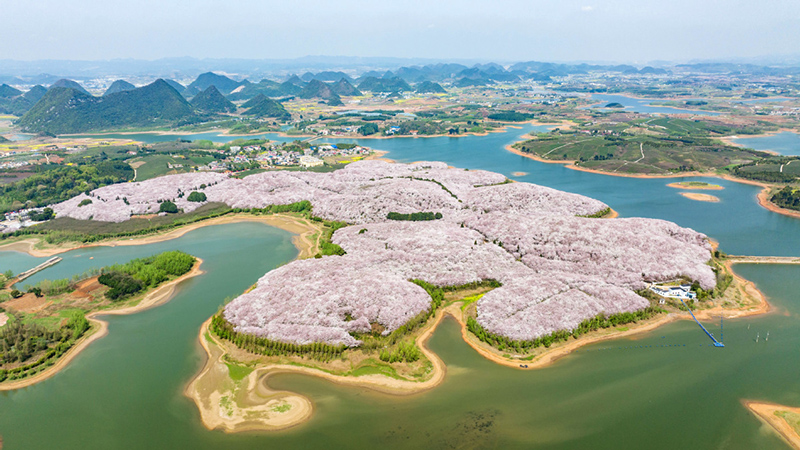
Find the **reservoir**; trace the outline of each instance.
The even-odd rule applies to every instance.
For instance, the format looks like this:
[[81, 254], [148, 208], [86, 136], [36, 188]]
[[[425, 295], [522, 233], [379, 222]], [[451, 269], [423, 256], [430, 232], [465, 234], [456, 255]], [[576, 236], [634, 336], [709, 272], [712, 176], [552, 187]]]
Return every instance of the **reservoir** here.
[[[757, 284], [776, 309], [768, 315], [725, 321], [725, 348], [715, 348], [693, 321], [672, 323], [644, 335], [586, 346], [547, 368], [523, 372], [488, 362], [462, 341], [456, 321], [445, 320], [428, 344], [449, 366], [445, 381], [433, 390], [401, 398], [355, 387], [343, 387], [307, 375], [283, 374], [270, 378], [271, 387], [298, 392], [311, 398], [316, 411], [309, 422], [282, 432], [229, 434], [204, 429], [193, 401], [183, 396], [183, 389], [203, 365], [204, 354], [197, 341], [198, 327], [228, 299], [241, 293], [267, 271], [297, 256], [289, 233], [253, 222], [202, 227], [174, 240], [139, 246], [83, 248], [62, 254], [64, 261], [35, 275], [28, 282], [67, 277], [89, 269], [177, 248], [203, 259], [204, 274], [182, 283], [171, 302], [131, 316], [111, 316], [108, 336], [93, 343], [64, 370], [42, 383], [13, 392], [0, 392], [0, 429], [5, 449], [153, 449], [350, 448], [673, 449], [677, 448], [782, 449], [787, 447], [741, 405], [742, 398], [800, 406], [800, 266], [736, 265], [736, 272]], [[721, 198], [719, 203], [692, 202], [665, 184], [683, 179], [632, 179], [574, 171], [557, 164], [540, 163], [508, 152], [503, 148], [530, 131], [547, 129], [526, 125], [486, 136], [355, 140], [361, 144], [390, 152], [387, 157], [400, 161], [441, 160], [457, 167], [496, 171], [518, 181], [527, 181], [601, 199], [625, 217], [640, 216], [670, 220], [702, 232], [719, 241], [723, 251], [733, 254], [800, 256], [800, 220], [771, 213], [756, 204], [757, 187], [711, 178], [701, 179], [726, 188], [713, 194]], [[19, 272], [47, 259], [0, 251], [0, 268]], [[718, 333], [719, 323], [708, 323], [711, 332]]]
[[800, 156], [800, 134], [792, 132], [786, 131], [766, 136], [744, 137], [740, 137], [733, 139], [736, 144], [757, 150], [770, 151], [787, 156]]
[[610, 103], [618, 103], [624, 106], [624, 108], [617, 108], [622, 111], [655, 114], [682, 114], [705, 115], [710, 116], [719, 115], [720, 113], [711, 111], [707, 111], [696, 109], [684, 109], [664, 106], [652, 105], [653, 102], [673, 101], [670, 99], [647, 99], [630, 97], [622, 95], [604, 94], [592, 94], [591, 99], [599, 103], [590, 107], [595, 108], [601, 108]]

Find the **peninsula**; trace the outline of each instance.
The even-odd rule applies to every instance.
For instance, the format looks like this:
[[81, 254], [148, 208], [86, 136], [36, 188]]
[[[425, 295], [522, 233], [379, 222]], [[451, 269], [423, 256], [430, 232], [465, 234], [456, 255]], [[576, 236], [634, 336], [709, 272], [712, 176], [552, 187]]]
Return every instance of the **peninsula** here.
[[[526, 183], [512, 183], [499, 173], [451, 168], [442, 163], [395, 164], [377, 160], [356, 162], [332, 173], [264, 172], [238, 179], [210, 172], [172, 175], [139, 182], [108, 185], [51, 206], [63, 233], [70, 227], [114, 229], [160, 211], [167, 202], [184, 217], [213, 205], [225, 205], [224, 212], [269, 217], [278, 212], [317, 226], [305, 240], [317, 251], [267, 274], [253, 287], [220, 310], [201, 330], [201, 340], [210, 355], [208, 366], [186, 391], [198, 402], [207, 426], [233, 430], [288, 427], [309, 417], [308, 402], [295, 394], [270, 392], [261, 379], [276, 370], [300, 370], [327, 374], [338, 382], [362, 384], [392, 392], [414, 392], [435, 386], [445, 369], [425, 347], [427, 337], [444, 315], [453, 315], [463, 324], [465, 340], [493, 361], [524, 369], [538, 367], [585, 343], [646, 330], [680, 316], [681, 303], [656, 296], [647, 288], [655, 283], [689, 283], [696, 298], [689, 303], [702, 316], [702, 310], [761, 311], [763, 299], [734, 278], [704, 235], [665, 221], [646, 219], [600, 219], [612, 210], [600, 201]], [[669, 260], [657, 257], [663, 251], [673, 256]]]

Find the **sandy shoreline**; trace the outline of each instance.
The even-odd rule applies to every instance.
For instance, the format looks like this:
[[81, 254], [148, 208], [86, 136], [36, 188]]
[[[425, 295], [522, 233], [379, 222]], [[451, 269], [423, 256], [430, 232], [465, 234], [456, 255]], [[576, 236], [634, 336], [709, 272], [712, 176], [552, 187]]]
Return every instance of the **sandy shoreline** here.
[[[239, 213], [203, 220], [176, 228], [166, 232], [135, 238], [118, 239], [85, 245], [74, 243], [68, 245], [42, 249], [34, 248], [37, 244], [41, 242], [41, 238], [31, 238], [0, 245], [0, 251], [16, 251], [26, 253], [35, 257], [48, 257], [80, 248], [88, 248], [100, 246], [106, 246], [113, 247], [120, 246], [143, 245], [171, 240], [180, 237], [193, 230], [208, 226], [244, 222], [257, 222], [272, 226], [298, 235], [294, 240], [302, 240], [303, 235], [309, 232], [313, 226], [307, 220], [280, 214], [257, 216]], [[297, 247], [302, 253], [305, 248]]]
[[685, 185], [680, 184], [680, 181], [675, 183], [670, 183], [666, 185], [669, 187], [678, 189], [695, 190], [723, 190], [724, 187], [716, 185], [703, 185], [699, 186]]
[[765, 186], [763, 190], [757, 195], [758, 203], [763, 207], [773, 212], [796, 218], [800, 218], [800, 211], [796, 211], [783, 208], [776, 205], [769, 200], [769, 194], [771, 187]]
[[92, 312], [86, 316], [92, 326], [89, 332], [80, 338], [78, 342], [74, 345], [51, 366], [33, 376], [7, 383], [0, 383], [0, 391], [14, 390], [30, 386], [54, 376], [60, 371], [67, 367], [70, 362], [93, 342], [108, 334], [108, 322], [97, 317], [111, 315], [128, 315], [146, 310], [167, 302], [173, 295], [178, 284], [186, 280], [200, 275], [204, 273], [200, 268], [203, 262], [199, 257], [191, 271], [157, 288], [145, 296], [137, 305], [123, 308]]
[[773, 430], [787, 443], [794, 449], [800, 450], [800, 434], [783, 418], [776, 415], [776, 412], [782, 411], [800, 414], [800, 408], [794, 408], [772, 403], [746, 400], [742, 400], [743, 405], [754, 414], [757, 418], [768, 426]]
[[718, 197], [712, 195], [699, 193], [689, 192], [679, 192], [680, 195], [692, 200], [698, 201], [716, 203], [721, 201]]
[[[749, 148], [741, 143], [736, 142], [736, 139], [741, 139], [760, 138], [773, 136], [785, 132], [798, 133], [798, 129], [781, 127], [777, 130], [767, 131], [761, 134], [753, 135], [746, 135], [742, 136], [736, 135], [731, 136], [717, 137], [717, 139], [729, 145], [741, 148]], [[780, 155], [780, 153], [769, 150], [757, 150], [759, 151], [769, 153], [775, 155]]]
[[[260, 391], [265, 394], [257, 404], [244, 407], [237, 406], [231, 414], [219, 408], [219, 402], [225, 392], [213, 391], [204, 395], [202, 386], [204, 379], [212, 373], [227, 370], [223, 359], [227, 353], [225, 349], [228, 344], [222, 342], [209, 331], [210, 319], [202, 325], [198, 337], [201, 345], [206, 353], [206, 360], [202, 371], [192, 379], [184, 390], [184, 394], [193, 400], [200, 411], [202, 424], [209, 430], [220, 429], [228, 433], [257, 430], [278, 430], [296, 426], [310, 419], [313, 412], [313, 403], [303, 395], [290, 392], [274, 392], [268, 386], [268, 380], [271, 375], [282, 373], [297, 373], [319, 377], [337, 384], [363, 387], [393, 395], [410, 395], [428, 390], [440, 385], [446, 375], [446, 367], [442, 360], [427, 347], [427, 343], [443, 318], [452, 312], [442, 311], [438, 312], [427, 328], [416, 338], [415, 343], [432, 364], [431, 378], [420, 382], [400, 380], [377, 374], [354, 377], [336, 375], [316, 368], [284, 364], [269, 364], [256, 368], [248, 377], [246, 390], [250, 393]], [[262, 406], [276, 401], [284, 401], [292, 405], [291, 414], [282, 414], [276, 417]], [[259, 412], [266, 413], [266, 417], [253, 419]], [[216, 349], [211, 348], [206, 336], [210, 337]], [[249, 395], [249, 400], [254, 400], [253, 396]]]
[[570, 169], [575, 170], [602, 175], [630, 178], [653, 179], [657, 179], [703, 177], [710, 177], [722, 179], [738, 183], [759, 186], [763, 188], [762, 192], [757, 196], [759, 205], [773, 212], [791, 217], [800, 218], [800, 212], [798, 212], [781, 208], [769, 202], [768, 195], [769, 191], [773, 186], [765, 183], [752, 180], [742, 179], [727, 175], [714, 173], [692, 172], [677, 174], [654, 175], [638, 174], [627, 174], [611, 173], [603, 171], [576, 166], [572, 160], [547, 160], [531, 154], [523, 152], [511, 146], [514, 144], [504, 147], [510, 152], [540, 162], [551, 164], [560, 164]]
[[[381, 375], [369, 375], [354, 377], [331, 374], [320, 369], [283, 364], [270, 364], [259, 367], [249, 376], [253, 378], [247, 388], [269, 391], [266, 381], [270, 375], [277, 373], [298, 373], [320, 377], [334, 383], [362, 387], [394, 395], [409, 395], [432, 389], [443, 382], [447, 368], [440, 358], [427, 347], [427, 343], [445, 316], [451, 316], [459, 323], [463, 340], [481, 356], [497, 364], [521, 370], [539, 369], [550, 365], [584, 346], [604, 341], [633, 336], [649, 332], [663, 325], [679, 320], [693, 320], [689, 314], [672, 313], [629, 325], [620, 330], [616, 328], [599, 330], [554, 346], [531, 360], [504, 357], [500, 351], [480, 341], [468, 331], [460, 302], [456, 302], [439, 311], [414, 342], [432, 363], [433, 369], [430, 379], [420, 382], [400, 380]], [[309, 419], [314, 411], [309, 400], [295, 393], [282, 393], [287, 398], [294, 398], [294, 403], [303, 404], [297, 397], [305, 399], [309, 405], [291, 417], [284, 417], [280, 421], [267, 423], [262, 420], [263, 427], [250, 422], [246, 424], [240, 420], [231, 421], [222, 416], [218, 408], [211, 407], [197, 387], [204, 376], [214, 370], [215, 365], [223, 364], [224, 351], [216, 352], [210, 348], [204, 335], [208, 334], [219, 349], [225, 348], [226, 344], [222, 343], [207, 330], [210, 319], [201, 326], [199, 338], [207, 357], [203, 370], [187, 385], [184, 394], [193, 399], [200, 410], [203, 423], [209, 429], [222, 429], [227, 432], [234, 432], [258, 429], [280, 429], [295, 426]], [[717, 307], [695, 313], [699, 320], [710, 320], [721, 315], [730, 318], [735, 318], [767, 313], [771, 310], [768, 301], [755, 284], [740, 277], [731, 268], [732, 262], [725, 263], [738, 283], [736, 287], [744, 295], [758, 299], [759, 304], [732, 310]], [[208, 400], [217, 400], [221, 397], [215, 393]], [[239, 417], [245, 414], [235, 414]]]

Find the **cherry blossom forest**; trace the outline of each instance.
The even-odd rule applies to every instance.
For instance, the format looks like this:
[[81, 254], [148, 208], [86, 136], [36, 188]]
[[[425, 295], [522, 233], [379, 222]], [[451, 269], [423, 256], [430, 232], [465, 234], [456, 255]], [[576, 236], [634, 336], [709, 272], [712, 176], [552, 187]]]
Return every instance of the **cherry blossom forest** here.
[[[438, 286], [455, 286], [493, 278], [503, 285], [487, 293], [477, 302], [477, 320], [487, 331], [517, 340], [530, 340], [560, 330], [572, 330], [588, 317], [645, 309], [650, 303], [635, 292], [650, 283], [686, 277], [708, 290], [715, 286], [715, 275], [708, 263], [712, 252], [705, 235], [665, 221], [639, 218], [601, 219], [580, 217], [603, 211], [608, 205], [590, 198], [528, 183], [511, 183], [500, 173], [452, 168], [438, 161], [403, 164], [362, 160], [330, 173], [270, 171], [238, 179], [217, 173], [192, 173], [166, 176], [145, 181], [106, 186], [52, 206], [58, 217], [120, 222], [137, 215], [158, 213], [160, 202], [170, 200], [186, 213], [204, 205], [186, 200], [190, 191], [201, 190], [210, 202], [222, 202], [234, 208], [260, 208], [309, 200], [315, 216], [351, 224], [336, 231], [332, 238], [347, 254], [295, 261], [265, 274], [251, 291], [236, 298], [225, 307], [224, 315], [237, 331], [284, 342], [303, 344], [314, 342], [359, 346], [358, 333], [371, 331], [371, 324], [379, 323], [388, 334], [430, 307], [431, 299], [424, 289], [408, 280], [420, 279]], [[386, 220], [389, 212], [408, 214], [418, 212], [441, 213], [442, 219], [416, 222]]]

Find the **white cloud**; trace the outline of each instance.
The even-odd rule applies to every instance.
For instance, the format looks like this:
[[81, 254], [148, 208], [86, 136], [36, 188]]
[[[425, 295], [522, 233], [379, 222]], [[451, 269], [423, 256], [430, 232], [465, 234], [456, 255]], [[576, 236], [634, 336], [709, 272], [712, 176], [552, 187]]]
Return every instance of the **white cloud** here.
[[582, 6], [581, 9], [584, 12], [589, 12], [593, 10], [595, 8], [592, 6], [586, 5], [588, 6]]

